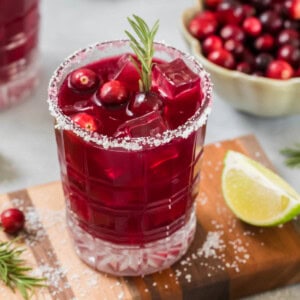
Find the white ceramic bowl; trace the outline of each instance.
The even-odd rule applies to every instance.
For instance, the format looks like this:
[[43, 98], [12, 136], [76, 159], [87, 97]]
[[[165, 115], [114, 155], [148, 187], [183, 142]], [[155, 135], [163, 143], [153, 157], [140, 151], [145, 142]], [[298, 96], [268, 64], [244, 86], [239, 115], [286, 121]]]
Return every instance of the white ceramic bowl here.
[[258, 116], [269, 117], [281, 116], [295, 114], [300, 114], [300, 78], [294, 78], [287, 80], [276, 80], [263, 77], [248, 75], [241, 72], [226, 69], [210, 62], [202, 55], [201, 46], [198, 40], [189, 33], [188, 28], [188, 24], [193, 17], [202, 10], [202, 5], [200, 0], [196, 6], [185, 10], [182, 15], [182, 22], [181, 22], [183, 34], [190, 46], [193, 54], [210, 74], [214, 85], [214, 89], [221, 99], [227, 102], [235, 108], [242, 111]]

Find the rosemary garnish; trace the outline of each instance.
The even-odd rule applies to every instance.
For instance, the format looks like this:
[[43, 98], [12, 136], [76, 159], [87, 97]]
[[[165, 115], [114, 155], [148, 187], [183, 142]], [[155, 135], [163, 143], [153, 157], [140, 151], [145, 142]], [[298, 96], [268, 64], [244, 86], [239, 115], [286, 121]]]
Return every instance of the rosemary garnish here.
[[25, 300], [28, 300], [33, 294], [34, 288], [39, 287], [45, 287], [45, 278], [40, 278], [34, 277], [29, 275], [28, 272], [32, 271], [32, 268], [25, 265], [25, 260], [19, 257], [26, 250], [21, 248], [13, 246], [13, 241], [9, 241], [5, 242], [0, 242], [0, 278], [4, 283], [7, 286], [14, 292], [17, 288]]
[[286, 158], [285, 162], [287, 166], [292, 167], [300, 167], [300, 143], [297, 143], [294, 148], [286, 148], [280, 151]]
[[139, 82], [139, 86], [140, 92], [146, 92], [150, 91], [151, 85], [152, 65], [153, 65], [152, 61], [154, 53], [154, 44], [153, 46], [154, 39], [159, 27], [159, 21], [157, 20], [151, 30], [148, 26], [144, 20], [140, 16], [133, 15], [133, 19], [128, 18], [128, 21], [138, 37], [139, 41], [129, 32], [126, 30], [125, 32], [130, 40], [130, 46], [133, 50], [137, 57], [141, 65], [141, 69], [133, 58], [133, 61], [136, 68], [140, 74], [141, 79]]

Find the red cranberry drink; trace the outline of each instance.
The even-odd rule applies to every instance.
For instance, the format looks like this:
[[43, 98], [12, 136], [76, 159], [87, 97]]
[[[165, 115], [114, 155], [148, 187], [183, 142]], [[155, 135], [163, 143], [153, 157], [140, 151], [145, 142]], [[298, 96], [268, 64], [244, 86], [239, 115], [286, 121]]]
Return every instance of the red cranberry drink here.
[[39, 25], [39, 0], [0, 0], [0, 109], [19, 101], [29, 94], [36, 84], [37, 62], [36, 63]]
[[[98, 270], [117, 275], [130, 276], [148, 274], [168, 267], [180, 258], [187, 250], [194, 236], [196, 223], [194, 204], [198, 192], [199, 170], [207, 118], [211, 108], [211, 83], [208, 75], [194, 59], [178, 50], [160, 43], [153, 43], [154, 32], [157, 28], [157, 24], [145, 36], [144, 40], [150, 39], [148, 53], [155, 52], [154, 58], [144, 59], [139, 52], [133, 53], [131, 49], [135, 49], [132, 40], [123, 40], [101, 43], [80, 51], [68, 58], [57, 70], [49, 85], [49, 99], [50, 109], [56, 120], [56, 135], [63, 187], [67, 204], [67, 221], [78, 254], [84, 261]], [[145, 23], [138, 17], [134, 16], [134, 22], [139, 26]]]

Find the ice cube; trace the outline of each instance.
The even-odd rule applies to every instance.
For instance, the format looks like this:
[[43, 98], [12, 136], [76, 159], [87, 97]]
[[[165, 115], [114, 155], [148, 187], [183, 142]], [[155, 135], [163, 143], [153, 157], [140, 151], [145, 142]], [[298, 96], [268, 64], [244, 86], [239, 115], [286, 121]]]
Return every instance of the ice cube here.
[[170, 62], [159, 64], [154, 65], [152, 78], [153, 82], [153, 87], [158, 90], [160, 94], [169, 99], [173, 99], [177, 97], [182, 93], [192, 89], [200, 89], [200, 77], [196, 74], [190, 70], [183, 60], [178, 58]]
[[154, 111], [139, 117], [127, 121], [118, 128], [115, 133], [115, 137], [122, 137], [127, 136], [135, 138], [136, 137], [143, 137], [150, 136], [154, 137], [168, 129], [168, 127], [164, 121], [160, 113], [156, 111]]
[[131, 91], [139, 91], [139, 82], [140, 76], [132, 60], [134, 59], [132, 55], [128, 54], [123, 54], [119, 59], [117, 63], [118, 69], [117, 67], [117, 71], [113, 74], [111, 79], [121, 81], [125, 83], [127, 88]]

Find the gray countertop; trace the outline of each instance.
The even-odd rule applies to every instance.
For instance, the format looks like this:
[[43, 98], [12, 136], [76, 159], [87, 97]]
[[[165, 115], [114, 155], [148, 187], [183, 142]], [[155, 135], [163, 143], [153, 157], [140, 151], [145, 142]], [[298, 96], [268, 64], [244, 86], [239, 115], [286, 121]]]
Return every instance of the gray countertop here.
[[[34, 95], [24, 102], [0, 113], [0, 194], [30, 186], [44, 183], [60, 179], [53, 129], [53, 121], [49, 114], [46, 101], [47, 97], [47, 85], [52, 72], [65, 57], [76, 50], [94, 42], [121, 38], [125, 38], [124, 29], [128, 29], [126, 17], [134, 13], [144, 17], [151, 25], [156, 19], [160, 19], [160, 28], [157, 39], [185, 51], [189, 51], [180, 31], [180, 16], [185, 8], [195, 5], [193, 0], [94, 0], [52, 0], [42, 2], [42, 25], [40, 45], [41, 59], [41, 72], [39, 85]], [[279, 152], [284, 146], [291, 146], [300, 140], [299, 130], [300, 116], [266, 119], [254, 117], [235, 111], [218, 97], [214, 97], [213, 111], [209, 120], [206, 142], [208, 143], [233, 138], [250, 133], [255, 134], [267, 154], [281, 176], [285, 178], [296, 190], [300, 191], [300, 170], [287, 168], [284, 164], [283, 159]], [[252, 297], [250, 299], [299, 299], [300, 291], [300, 284], [290, 287]]]

